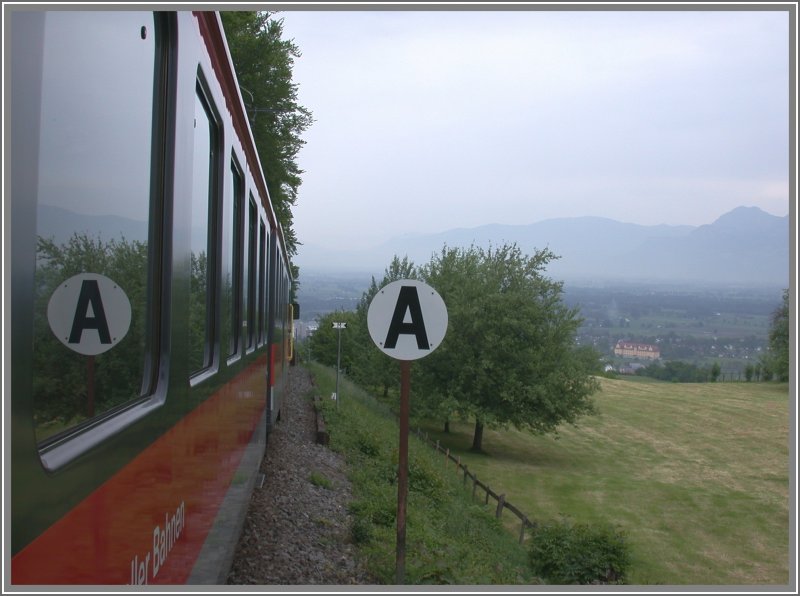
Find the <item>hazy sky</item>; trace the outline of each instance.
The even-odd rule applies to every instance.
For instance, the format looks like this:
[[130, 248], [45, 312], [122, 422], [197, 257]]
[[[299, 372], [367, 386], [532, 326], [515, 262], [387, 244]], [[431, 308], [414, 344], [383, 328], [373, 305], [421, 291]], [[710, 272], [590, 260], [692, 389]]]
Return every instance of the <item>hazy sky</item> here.
[[745, 11], [571, 11], [565, 10], [467, 11], [283, 11], [284, 37], [295, 41], [302, 53], [293, 70], [301, 104], [312, 110], [315, 122], [307, 132], [298, 163], [305, 172], [295, 215], [295, 228], [302, 243], [334, 247], [365, 247], [395, 236], [496, 223], [531, 223], [549, 218], [593, 215], [642, 224], [706, 224], [739, 205], [757, 206], [779, 217], [789, 213], [789, 12]]

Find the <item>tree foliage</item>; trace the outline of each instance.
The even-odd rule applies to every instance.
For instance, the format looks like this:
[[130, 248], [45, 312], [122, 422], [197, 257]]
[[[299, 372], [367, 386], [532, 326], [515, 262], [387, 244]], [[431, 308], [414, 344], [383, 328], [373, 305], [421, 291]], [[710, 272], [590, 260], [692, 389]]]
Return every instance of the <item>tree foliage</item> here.
[[481, 451], [483, 426], [502, 427], [509, 425], [536, 433], [554, 432], [561, 423], [575, 423], [580, 416], [595, 412], [590, 396], [599, 388], [583, 350], [576, 350], [574, 339], [580, 321], [577, 310], [568, 308], [562, 300], [562, 284], [548, 279], [543, 273], [546, 266], [556, 255], [545, 249], [528, 256], [513, 244], [486, 250], [474, 246], [467, 249], [445, 247], [419, 270], [419, 277], [438, 291], [447, 306], [449, 322], [447, 336], [436, 352], [421, 361], [419, 378], [425, 407], [442, 415], [474, 418], [476, 422], [473, 449]]
[[[345, 371], [351, 371], [357, 363], [358, 352], [356, 345], [359, 324], [354, 313], [340, 310], [325, 315], [318, 320], [319, 327], [309, 339], [311, 351], [315, 360], [328, 366], [336, 366], [338, 356], [340, 359], [340, 367]], [[332, 322], [343, 322], [347, 324], [347, 328], [340, 331], [333, 328]], [[339, 337], [341, 333], [341, 354], [339, 354]]]
[[283, 227], [289, 257], [297, 254], [298, 241], [293, 225], [292, 205], [296, 205], [302, 172], [296, 160], [299, 151], [305, 143], [301, 135], [313, 122], [311, 111], [299, 104], [297, 96], [298, 86], [292, 80], [292, 70], [295, 59], [302, 55], [294, 41], [283, 39], [283, 20], [274, 17], [274, 12], [234, 11], [221, 13], [227, 40], [246, 107], [258, 154], [262, 164], [273, 208]]
[[783, 290], [782, 304], [773, 312], [769, 334], [769, 352], [762, 362], [765, 379], [768, 380], [773, 375], [780, 381], [785, 382], [789, 380], [790, 332], [789, 324], [790, 320], [789, 307], [789, 288]]
[[[413, 416], [446, 421], [458, 418], [477, 422], [473, 448], [481, 450], [483, 428], [512, 426], [536, 433], [552, 433], [563, 423], [575, 424], [580, 416], [595, 412], [590, 396], [600, 387], [593, 375], [600, 370], [598, 354], [590, 348], [575, 346], [574, 339], [580, 320], [577, 309], [568, 308], [562, 300], [562, 284], [544, 277], [545, 266], [556, 256], [545, 250], [528, 257], [514, 244], [488, 250], [472, 247], [465, 249], [445, 247], [421, 268], [404, 258], [394, 257], [379, 283], [374, 277], [348, 322], [347, 341], [342, 341], [342, 367], [347, 367], [354, 380], [387, 396], [400, 385], [399, 363], [376, 348], [368, 333], [367, 315], [372, 298], [385, 284], [402, 279], [418, 279], [431, 285], [442, 297], [448, 310], [448, 331], [441, 345], [432, 354], [415, 362], [412, 368], [411, 405]], [[314, 358], [329, 365], [335, 362], [331, 315], [321, 318], [320, 327], [311, 340]], [[336, 313], [339, 321], [347, 313]]]
[[[146, 310], [148, 251], [146, 243], [115, 238], [107, 242], [77, 232], [62, 246], [47, 238], [38, 238], [35, 294], [33, 404], [37, 435], [39, 440], [138, 397], [142, 386], [145, 362]], [[88, 404], [89, 382], [87, 370], [88, 358], [67, 348], [52, 334], [47, 317], [48, 303], [57, 286], [76, 274], [88, 271], [100, 273], [121, 284], [131, 305], [132, 314], [130, 327], [124, 339], [112, 349], [93, 358], [93, 390], [95, 402], [92, 407]]]
[[341, 366], [361, 385], [378, 390], [384, 397], [388, 396], [390, 388], [399, 385], [399, 369], [395, 360], [376, 349], [370, 337], [367, 325], [367, 313], [372, 299], [381, 288], [392, 281], [403, 279], [413, 279], [416, 275], [414, 265], [407, 258], [401, 259], [395, 257], [385, 272], [380, 282], [373, 277], [369, 288], [362, 296], [354, 312], [335, 311], [318, 319], [319, 327], [310, 339], [313, 358], [323, 364], [334, 366], [336, 362], [338, 346], [337, 331], [333, 329], [331, 323], [335, 321], [347, 322], [347, 329], [342, 331]]
[[[114, 237], [108, 241], [83, 233], [75, 233], [64, 244], [58, 244], [52, 239], [38, 237], [35, 288], [33, 404], [37, 438], [41, 440], [138, 398], [146, 382], [148, 352], [146, 342], [148, 331], [148, 248], [146, 243]], [[125, 337], [110, 350], [91, 357], [84, 356], [64, 346], [51, 331], [47, 315], [49, 301], [58, 286], [74, 275], [87, 272], [99, 273], [119, 284], [131, 304], [131, 323]], [[189, 362], [191, 371], [201, 370], [205, 364], [208, 324], [207, 281], [207, 261], [205, 252], [191, 254], [191, 272], [188, 317]], [[88, 372], [88, 359], [92, 358], [92, 373]], [[93, 404], [88, 398], [93, 393]]]
[[416, 266], [406, 256], [402, 259], [395, 256], [388, 267], [384, 271], [383, 278], [378, 282], [373, 276], [369, 288], [363, 295], [356, 308], [356, 315], [359, 322], [358, 333], [358, 345], [362, 347], [359, 357], [360, 362], [357, 377], [360, 382], [378, 389], [384, 397], [388, 396], [390, 388], [399, 384], [399, 366], [396, 361], [381, 351], [376, 349], [369, 334], [367, 323], [367, 315], [371, 301], [381, 288], [394, 281], [405, 279], [417, 279]]
[[711, 368], [699, 366], [689, 363], [681, 361], [667, 361], [663, 363], [659, 362], [655, 362], [647, 366], [636, 371], [636, 375], [664, 381], [683, 383], [700, 383], [710, 381], [708, 380], [716, 381], [720, 373], [720, 368], [718, 363], [714, 363]]

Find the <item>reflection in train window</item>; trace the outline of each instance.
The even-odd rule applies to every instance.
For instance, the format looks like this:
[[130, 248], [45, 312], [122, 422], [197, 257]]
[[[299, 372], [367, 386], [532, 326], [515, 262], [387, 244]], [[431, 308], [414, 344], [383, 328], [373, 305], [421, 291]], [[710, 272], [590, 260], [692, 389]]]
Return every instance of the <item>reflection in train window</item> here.
[[251, 193], [249, 203], [247, 226], [247, 256], [246, 305], [245, 338], [247, 350], [254, 348], [256, 325], [256, 285], [258, 276], [256, 267], [257, 261], [256, 249], [257, 243], [257, 229], [258, 213], [255, 200]]
[[202, 88], [198, 82], [195, 107], [192, 192], [191, 203], [191, 275], [189, 309], [189, 360], [191, 372], [197, 372], [209, 367], [212, 361], [213, 299], [213, 270], [211, 266], [214, 257], [213, 226], [213, 218], [209, 215], [215, 213], [215, 174], [216, 150], [218, 135], [217, 126]]
[[[153, 388], [152, 374], [157, 346], [148, 346], [152, 304], [148, 304], [148, 275], [153, 257], [148, 245], [151, 192], [151, 161], [153, 122], [154, 88], [161, 50], [156, 38], [161, 34], [152, 12], [48, 12], [45, 17], [37, 211], [37, 241], [33, 351], [33, 413], [37, 440], [43, 448], [84, 421], [110, 412], [148, 394]], [[77, 274], [98, 274], [113, 281], [112, 293], [123, 292], [130, 305], [130, 322], [123, 334], [115, 325], [118, 312], [109, 305], [108, 287], [85, 275], [67, 288], [64, 283]], [[65, 325], [69, 331], [57, 335], [47, 313], [50, 306], [56, 329]]]
[[243, 182], [241, 173], [236, 163], [232, 161], [231, 168], [231, 195], [224, 203], [222, 232], [223, 236], [222, 285], [222, 326], [230, 335], [228, 342], [228, 356], [235, 356], [239, 350], [239, 306], [241, 294], [239, 281], [241, 277], [241, 221], [243, 194]]
[[258, 305], [258, 345], [262, 345], [266, 341], [265, 330], [265, 322], [266, 268], [266, 226], [262, 219], [259, 229], [259, 247], [258, 251], [259, 265]]

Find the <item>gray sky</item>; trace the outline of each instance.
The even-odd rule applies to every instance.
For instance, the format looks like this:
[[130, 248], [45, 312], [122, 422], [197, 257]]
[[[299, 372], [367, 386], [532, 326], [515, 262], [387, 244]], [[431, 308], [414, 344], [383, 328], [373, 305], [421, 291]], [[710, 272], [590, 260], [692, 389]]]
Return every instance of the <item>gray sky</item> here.
[[299, 240], [305, 244], [359, 249], [392, 237], [493, 223], [526, 224], [550, 218], [595, 215], [639, 224], [707, 224], [739, 205], [756, 206], [779, 217], [789, 213], [789, 12], [681, 11], [372, 11], [283, 12], [285, 38], [293, 39], [302, 52], [293, 69], [301, 103], [315, 114], [298, 161], [305, 172], [294, 214]]

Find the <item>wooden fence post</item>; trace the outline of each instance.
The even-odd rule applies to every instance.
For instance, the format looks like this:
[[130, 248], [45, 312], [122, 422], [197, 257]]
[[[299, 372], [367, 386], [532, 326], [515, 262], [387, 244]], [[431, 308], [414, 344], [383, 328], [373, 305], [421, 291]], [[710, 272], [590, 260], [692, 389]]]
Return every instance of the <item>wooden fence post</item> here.
[[[497, 498], [496, 519], [501, 519], [504, 508], [508, 507], [520, 520], [521, 524], [518, 541], [520, 545], [524, 543], [526, 528], [536, 529], [537, 525], [536, 521], [531, 522], [528, 517], [511, 504], [506, 505], [506, 495], [504, 494], [497, 496], [492, 492], [491, 487], [480, 482], [476, 474], [471, 474], [466, 464], [462, 465], [460, 455], [453, 458], [456, 465], [456, 473], [459, 468], [463, 468], [464, 475], [462, 481], [463, 486], [467, 486], [466, 485], [468, 475], [472, 477], [472, 487], [471, 496], [474, 501], [478, 484], [486, 491], [484, 504], [488, 505], [490, 496]], [[445, 457], [444, 466], [447, 467], [447, 460], [450, 459], [450, 448], [445, 449], [440, 445], [440, 441], [437, 439], [435, 445], [435, 449], [444, 453]], [[421, 438], [422, 432], [420, 427], [417, 427], [417, 433]], [[425, 432], [425, 441], [429, 441], [428, 434], [429, 433]]]
[[498, 499], [498, 504], [496, 512], [496, 518], [500, 520], [502, 513], [505, 503], [505, 494], [501, 494]]

